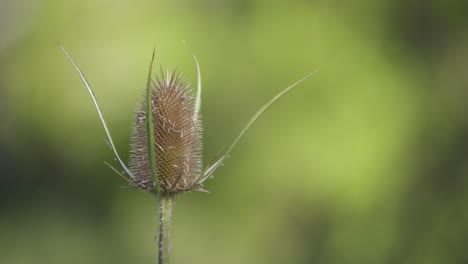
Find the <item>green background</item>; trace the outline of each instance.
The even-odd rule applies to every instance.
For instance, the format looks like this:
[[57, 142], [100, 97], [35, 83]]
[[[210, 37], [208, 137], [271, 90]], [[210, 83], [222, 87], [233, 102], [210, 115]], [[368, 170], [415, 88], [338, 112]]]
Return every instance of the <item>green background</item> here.
[[366, 0], [359, 1], [185, 0], [163, 1], [99, 1], [19, 0], [0, 2], [0, 263], [10, 264], [37, 263], [156, 263], [156, 202], [152, 195], [122, 187], [125, 183], [102, 162], [107, 161], [115, 164], [91, 101], [77, 74], [57, 46], [57, 41], [68, 49], [88, 78], [99, 100], [119, 151], [126, 161], [134, 110], [143, 91], [152, 49], [156, 45], [157, 63], [178, 68], [192, 84], [196, 84], [196, 68], [190, 54], [196, 53], [201, 66], [203, 83], [202, 112], [204, 120], [204, 157], [205, 165], [223, 147], [228, 146], [259, 107], [278, 92], [315, 69], [319, 72], [275, 103], [245, 135], [224, 165], [206, 185], [211, 194], [189, 193], [177, 198], [174, 217], [172, 263], [389, 263], [468, 263], [468, 103], [468, 5], [466, 1]]

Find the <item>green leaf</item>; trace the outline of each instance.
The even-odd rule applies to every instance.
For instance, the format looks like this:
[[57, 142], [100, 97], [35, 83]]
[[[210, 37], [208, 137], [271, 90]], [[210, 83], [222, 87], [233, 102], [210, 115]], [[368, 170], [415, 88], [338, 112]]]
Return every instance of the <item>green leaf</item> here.
[[154, 192], [157, 196], [159, 192], [159, 185], [156, 167], [156, 161], [155, 144], [154, 131], [152, 111], [151, 107], [152, 105], [151, 81], [152, 70], [155, 54], [155, 50], [153, 50], [152, 58], [151, 60], [146, 87], [146, 119], [148, 146], [149, 158], [151, 173], [153, 180], [154, 187]]
[[197, 70], [197, 89], [195, 105], [194, 118], [196, 121], [201, 107], [201, 94], [202, 90], [201, 81], [201, 76], [200, 67], [197, 59], [195, 55], [192, 55], [195, 61]]
[[58, 45], [64, 53], [72, 64], [78, 73], [82, 81], [86, 87], [89, 93], [98, 113], [101, 122], [104, 128], [106, 135], [108, 143], [115, 157], [118, 161], [126, 173], [134, 181], [135, 177], [127, 167], [121, 159], [116, 149], [109, 130], [106, 123], [102, 112], [96, 98], [94, 93], [89, 83], [84, 75], [77, 65], [76, 63], [65, 49], [64, 47], [59, 44]]
[[224, 160], [228, 157], [230, 153], [245, 133], [257, 119], [269, 106], [286, 93], [293, 88], [304, 81], [312, 75], [317, 72], [317, 70], [310, 73], [306, 76], [301, 79], [288, 87], [279, 93], [275, 96], [256, 112], [256, 113], [249, 121], [245, 128], [241, 131], [239, 135], [230, 146], [224, 154], [220, 158], [216, 160], [206, 168], [197, 183], [202, 183], [212, 175], [219, 166], [223, 164]]

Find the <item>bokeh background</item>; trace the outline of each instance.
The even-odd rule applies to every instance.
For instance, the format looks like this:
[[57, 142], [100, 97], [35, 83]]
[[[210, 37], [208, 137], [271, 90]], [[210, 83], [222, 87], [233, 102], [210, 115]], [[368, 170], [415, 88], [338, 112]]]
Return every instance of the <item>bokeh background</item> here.
[[468, 5], [466, 1], [367, 0], [357, 1], [185, 0], [163, 1], [158, 0], [118, 1], [1, 0], [0, 9], [0, 263], [11, 264], [44, 263], [156, 263], [156, 202], [152, 196], [133, 189], [121, 188], [126, 184], [102, 162], [108, 161], [116, 165], [104, 139], [104, 134], [88, 94], [73, 68], [57, 46], [58, 41], [67, 48], [87, 76], [95, 91], [122, 156], [127, 157], [133, 112], [143, 90], [152, 48], [156, 46], [158, 63], [179, 68], [191, 83], [196, 83], [196, 69], [190, 54], [195, 53], [200, 61], [203, 81], [204, 159], [206, 163], [224, 146], [229, 144], [259, 107], [279, 91], [317, 68], [319, 72], [274, 104], [258, 121], [241, 141], [227, 162], [206, 185], [211, 194], [191, 193], [178, 197], [174, 214], [172, 263], [445, 263], [468, 263]]

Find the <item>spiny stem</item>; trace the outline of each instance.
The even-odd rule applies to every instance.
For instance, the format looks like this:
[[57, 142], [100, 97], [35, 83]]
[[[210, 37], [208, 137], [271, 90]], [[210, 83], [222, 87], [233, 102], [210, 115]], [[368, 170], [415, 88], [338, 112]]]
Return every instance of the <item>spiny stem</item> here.
[[159, 197], [159, 220], [158, 235], [157, 239], [158, 243], [158, 264], [169, 264], [170, 242], [170, 233], [172, 214], [174, 202], [174, 195], [166, 194], [160, 194]]

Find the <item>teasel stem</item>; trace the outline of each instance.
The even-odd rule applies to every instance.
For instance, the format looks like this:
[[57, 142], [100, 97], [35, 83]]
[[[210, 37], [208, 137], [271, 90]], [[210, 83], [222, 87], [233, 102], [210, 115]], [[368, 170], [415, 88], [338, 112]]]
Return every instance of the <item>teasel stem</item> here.
[[158, 234], [157, 238], [158, 248], [158, 264], [169, 264], [169, 255], [171, 247], [170, 242], [170, 238], [172, 215], [174, 203], [174, 194], [163, 194], [159, 196], [159, 214], [158, 218], [159, 218]]

